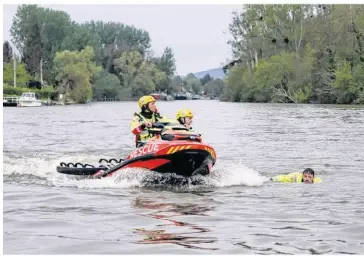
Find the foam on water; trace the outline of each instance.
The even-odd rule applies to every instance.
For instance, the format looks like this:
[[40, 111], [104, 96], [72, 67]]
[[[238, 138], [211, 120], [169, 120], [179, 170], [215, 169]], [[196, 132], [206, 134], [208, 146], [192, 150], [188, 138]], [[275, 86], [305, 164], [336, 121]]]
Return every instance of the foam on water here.
[[269, 178], [262, 175], [258, 172], [239, 163], [233, 163], [223, 167], [215, 167], [213, 171], [209, 177], [211, 184], [217, 187], [222, 187], [238, 185], [253, 186], [261, 186], [265, 182], [269, 180]]

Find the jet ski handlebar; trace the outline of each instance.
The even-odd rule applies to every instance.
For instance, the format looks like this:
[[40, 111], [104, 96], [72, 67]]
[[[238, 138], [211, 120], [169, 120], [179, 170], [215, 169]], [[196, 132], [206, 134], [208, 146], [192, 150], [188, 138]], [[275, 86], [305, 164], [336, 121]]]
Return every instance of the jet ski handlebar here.
[[[170, 123], [154, 122], [156, 123], [152, 123], [152, 127], [149, 127], [152, 129], [149, 129], [149, 133], [154, 134], [161, 134], [166, 127], [170, 125], [171, 125]], [[173, 130], [187, 131], [188, 129], [181, 125], [182, 126], [176, 125], [178, 126], [173, 126], [176, 124], [172, 124], [172, 125], [171, 128]], [[154, 128], [156, 129], [153, 129]]]
[[165, 124], [158, 122], [154, 122], [156, 123], [152, 123], [152, 128], [158, 128], [163, 129], [165, 126]]

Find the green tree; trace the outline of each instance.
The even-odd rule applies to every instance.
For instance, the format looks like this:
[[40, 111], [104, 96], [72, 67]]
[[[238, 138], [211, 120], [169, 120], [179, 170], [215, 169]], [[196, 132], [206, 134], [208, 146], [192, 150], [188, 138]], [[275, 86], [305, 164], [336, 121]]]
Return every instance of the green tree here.
[[207, 74], [202, 78], [201, 77], [200, 81], [203, 86], [209, 82], [214, 80], [213, 79], [209, 74]]
[[13, 42], [18, 50], [21, 52], [22, 60], [26, 65], [27, 70], [33, 75], [40, 70], [39, 66], [43, 53], [43, 44], [41, 34], [41, 26], [42, 22], [41, 20], [40, 9], [35, 5], [22, 5], [17, 8], [17, 12], [14, 17], [12, 26], [11, 27], [11, 33], [13, 40]]
[[117, 74], [114, 66], [115, 60], [121, 57], [122, 53], [138, 51], [143, 56], [148, 51], [151, 46], [151, 40], [148, 32], [137, 28], [120, 23], [113, 22], [91, 21], [80, 25], [82, 29], [77, 31], [81, 32], [85, 30], [89, 32], [86, 42], [93, 47], [95, 52], [97, 65], [102, 65], [102, 67], [110, 73]]
[[[168, 88], [175, 71], [175, 61], [172, 49], [167, 47], [161, 57], [152, 57], [151, 40], [148, 32], [125, 24], [114, 22], [91, 21], [83, 23], [77, 23], [71, 20], [69, 15], [64, 12], [41, 7], [33, 4], [19, 6], [13, 20], [11, 28], [12, 41], [20, 53], [22, 61], [30, 74], [36, 79], [44, 80], [50, 84], [60, 82], [59, 90], [66, 92], [69, 99], [80, 101], [88, 100], [90, 95], [88, 86], [90, 82], [94, 84], [93, 89], [97, 96], [104, 95], [112, 95], [116, 94], [119, 99], [127, 99], [138, 94]], [[79, 61], [82, 52], [89, 52], [88, 47], [93, 49], [92, 65], [101, 66], [105, 71], [105, 78], [97, 77], [90, 69], [90, 62], [83, 63]], [[123, 59], [134, 59], [138, 59], [139, 63], [123, 63]], [[108, 88], [104, 87], [104, 83], [112, 83]], [[119, 87], [116, 78], [113, 74], [119, 78]], [[4, 60], [9, 59], [4, 55]], [[81, 98], [87, 94], [87, 98]], [[9, 51], [4, 51], [5, 55]]]
[[156, 90], [160, 91], [164, 91], [169, 89], [169, 86], [176, 69], [175, 60], [172, 48], [168, 47], [166, 47], [161, 57], [160, 58], [156, 57], [151, 58], [151, 62], [155, 64], [159, 70], [160, 70], [166, 74], [166, 76], [164, 80], [159, 82], [156, 86]]
[[116, 75], [111, 74], [104, 70], [102, 70], [96, 74], [93, 80], [94, 80], [93, 87], [93, 98], [99, 100], [101, 100], [105, 98], [118, 98], [118, 94], [122, 88], [120, 81]]
[[43, 73], [46, 80], [53, 82], [52, 66], [54, 57], [57, 51], [59, 50], [63, 40], [70, 31], [71, 25], [70, 16], [64, 12], [60, 11], [56, 11], [49, 9], [42, 8], [36, 5], [20, 5], [17, 9], [11, 28], [12, 41], [20, 52], [23, 60], [26, 64], [28, 71], [32, 74], [39, 74], [42, 79]]
[[175, 60], [174, 54], [172, 48], [168, 47], [165, 48], [159, 63], [158, 67], [161, 71], [165, 73], [168, 78], [174, 77], [173, 76], [174, 74], [176, 69]]
[[11, 46], [8, 41], [4, 41], [3, 46], [3, 61], [4, 63], [8, 63], [12, 60], [13, 56], [13, 51]]
[[166, 74], [158, 69], [155, 64], [144, 60], [142, 55], [137, 51], [132, 52], [126, 52], [122, 53], [120, 58], [119, 58], [114, 61], [115, 69], [118, 73], [118, 76], [124, 88], [131, 88], [132, 96], [134, 97], [138, 97], [143, 95], [152, 93], [156, 89], [156, 85], [162, 81], [166, 79]]
[[[28, 82], [31, 78], [30, 74], [27, 72], [26, 67], [24, 63], [17, 62], [16, 65], [16, 86], [19, 87], [27, 87]], [[10, 62], [9, 63], [5, 63], [3, 67], [3, 82], [4, 84], [13, 85], [14, 81], [14, 69], [13, 64], [14, 63]]]
[[94, 53], [92, 47], [86, 47], [85, 49], [79, 52], [77, 51], [65, 51], [57, 53], [54, 62], [55, 69], [56, 75], [56, 80], [59, 81], [59, 86], [58, 90], [62, 93], [65, 93], [66, 98], [68, 98], [76, 102], [80, 103], [84, 103], [92, 98], [92, 91], [90, 81], [92, 77], [98, 72], [101, 71], [101, 68], [95, 65], [94, 58]]
[[350, 63], [347, 61], [343, 61], [338, 63], [338, 66], [335, 72], [335, 77], [336, 77], [335, 81], [331, 84], [336, 88], [337, 96], [337, 103], [346, 104], [351, 103], [356, 97], [357, 92], [358, 94], [358, 88], [353, 77], [353, 75], [351, 71]]
[[360, 64], [356, 66], [353, 72], [353, 77], [356, 87], [357, 98], [355, 99], [354, 103], [357, 104], [364, 104], [364, 64]]
[[175, 92], [173, 93], [180, 92], [182, 89], [183, 83], [183, 79], [179, 76], [176, 76], [172, 78], [170, 82], [169, 89], [170, 87], [170, 92]]
[[192, 73], [189, 73], [184, 79], [185, 83], [186, 81], [187, 88], [186, 88], [187, 90], [196, 94], [200, 93], [201, 89], [201, 83], [199, 79]]
[[361, 101], [361, 83], [354, 79], [364, 60], [364, 7], [360, 5], [318, 5], [244, 5], [242, 11], [233, 13], [229, 29], [233, 39], [229, 43], [232, 48], [233, 56], [235, 60], [223, 67], [228, 73], [227, 85], [222, 96], [223, 100], [241, 101], [263, 101], [290, 102], [303, 103], [307, 102], [324, 103], [352, 103]]
[[205, 85], [205, 89], [204, 94], [213, 97], [220, 97], [220, 96], [223, 92], [225, 86], [223, 81], [221, 79], [217, 79], [215, 80], [211, 80]]

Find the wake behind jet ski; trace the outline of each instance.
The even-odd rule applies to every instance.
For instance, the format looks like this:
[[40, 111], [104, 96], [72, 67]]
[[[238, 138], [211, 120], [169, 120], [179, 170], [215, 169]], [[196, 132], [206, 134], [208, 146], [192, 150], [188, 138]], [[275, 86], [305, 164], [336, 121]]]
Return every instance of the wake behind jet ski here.
[[133, 151], [124, 159], [114, 161], [107, 166], [104, 165], [100, 166], [85, 165], [78, 163], [75, 165], [62, 163], [57, 168], [57, 172], [72, 175], [89, 175], [93, 178], [99, 178], [116, 175], [127, 168], [142, 168], [161, 173], [172, 173], [183, 176], [188, 177], [196, 175], [208, 175], [216, 161], [216, 154], [214, 149], [209, 145], [202, 142], [201, 134], [189, 131], [186, 127], [177, 123], [164, 123], [156, 122], [149, 131], [149, 132], [157, 136], [148, 141], [144, 146], [137, 148]]

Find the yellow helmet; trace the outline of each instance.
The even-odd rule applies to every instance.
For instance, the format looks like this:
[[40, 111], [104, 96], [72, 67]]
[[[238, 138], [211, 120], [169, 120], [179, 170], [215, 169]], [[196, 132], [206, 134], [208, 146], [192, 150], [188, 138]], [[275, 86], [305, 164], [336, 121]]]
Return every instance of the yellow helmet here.
[[180, 118], [188, 117], [193, 118], [193, 114], [191, 110], [187, 108], [183, 109], [181, 109], [177, 112], [176, 117], [177, 121]]
[[156, 101], [154, 97], [149, 95], [148, 96], [144, 96], [140, 98], [138, 102], [139, 108], [143, 108], [141, 107], [151, 102], [155, 102]]

